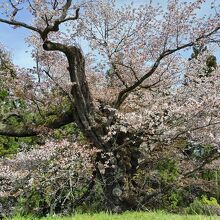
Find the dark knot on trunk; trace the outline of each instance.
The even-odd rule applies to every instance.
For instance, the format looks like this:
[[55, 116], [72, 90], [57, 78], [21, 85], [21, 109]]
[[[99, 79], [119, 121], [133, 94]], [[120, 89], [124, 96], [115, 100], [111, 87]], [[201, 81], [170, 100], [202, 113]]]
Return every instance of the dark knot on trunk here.
[[50, 42], [46, 41], [45, 41], [43, 45], [43, 49], [46, 50], [50, 50], [51, 48]]

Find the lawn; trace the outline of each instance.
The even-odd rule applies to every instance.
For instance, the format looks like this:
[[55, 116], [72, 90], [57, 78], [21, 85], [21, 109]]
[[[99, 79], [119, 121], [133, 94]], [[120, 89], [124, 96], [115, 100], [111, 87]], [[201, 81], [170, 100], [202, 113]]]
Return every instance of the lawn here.
[[[94, 214], [77, 214], [72, 217], [60, 217], [58, 216], [54, 217], [40, 218], [43, 220], [216, 220], [220, 220], [220, 217], [216, 216], [209, 216], [189, 215], [179, 215], [167, 214], [163, 212], [126, 212], [126, 213], [119, 215], [113, 215], [104, 213]], [[13, 220], [37, 220], [37, 218], [32, 217], [28, 216], [30, 217], [14, 217]]]

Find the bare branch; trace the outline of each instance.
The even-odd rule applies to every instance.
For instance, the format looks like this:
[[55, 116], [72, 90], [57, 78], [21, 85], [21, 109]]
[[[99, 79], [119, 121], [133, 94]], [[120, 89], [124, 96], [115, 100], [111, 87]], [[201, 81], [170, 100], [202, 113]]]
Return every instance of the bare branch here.
[[64, 92], [64, 95], [65, 93], [72, 102], [73, 103], [74, 103], [73, 96], [72, 98], [71, 94], [62, 87], [50, 74], [49, 71], [44, 70], [44, 71], [49, 78]]
[[208, 124], [203, 125], [192, 128], [189, 128], [183, 131], [178, 133], [175, 137], [172, 138], [172, 140], [175, 140], [176, 139], [182, 135], [183, 135], [189, 132], [193, 132], [197, 130], [203, 129], [211, 126], [219, 125], [220, 123], [220, 121], [216, 121], [218, 122], [212, 122], [214, 123], [209, 122]]
[[10, 17], [12, 18], [9, 20], [14, 20], [15, 16], [16, 16], [18, 11], [22, 9], [18, 9], [15, 4], [13, 4], [12, 0], [9, 0], [10, 3], [13, 9], [14, 9]]
[[[29, 25], [26, 23], [14, 20], [9, 20], [1, 18], [0, 17], [0, 22], [19, 27], [22, 27], [36, 32], [40, 34], [42, 39], [45, 41], [46, 40], [49, 33], [50, 32], [55, 31], [55, 32], [59, 30], [59, 25], [67, 21], [74, 20], [78, 19], [79, 15], [79, 10], [81, 9], [76, 9], [76, 13], [74, 17], [70, 17], [66, 18], [67, 14], [72, 2], [72, 0], [67, 0], [65, 5], [64, 5], [62, 9], [62, 13], [60, 17], [56, 20], [55, 20], [53, 25], [49, 25], [47, 16], [46, 18], [45, 16], [47, 26], [43, 31], [33, 26]], [[33, 9], [31, 10], [35, 10], [31, 4], [29, 1], [29, 6]], [[17, 11], [13, 17], [16, 16]], [[15, 5], [14, 7], [16, 8]], [[56, 6], [56, 3], [55, 4]]]
[[181, 175], [183, 175], [182, 179], [184, 177], [188, 177], [204, 168], [207, 164], [209, 164], [214, 161], [220, 158], [220, 154], [215, 155], [217, 156], [212, 157], [209, 155], [204, 159], [201, 165], [190, 171]]
[[69, 7], [70, 8], [72, 1], [73, 0], [67, 0], [66, 4], [63, 7], [61, 16], [57, 19], [55, 20], [53, 25], [49, 25], [49, 27], [47, 24], [47, 26], [41, 34], [41, 37], [44, 41], [47, 40], [47, 37], [50, 32], [55, 32], [59, 30], [59, 25], [67, 21], [74, 20], [78, 19], [79, 15], [79, 10], [81, 9], [76, 9], [76, 13], [74, 17], [72, 17], [66, 18]]
[[14, 20], [12, 21], [0, 18], [0, 22], [11, 25], [19, 27], [23, 27], [30, 30], [34, 31], [41, 34], [41, 30], [40, 30], [37, 28], [22, 22], [16, 21]]
[[128, 87], [120, 92], [114, 106], [115, 108], [119, 108], [121, 104], [122, 104], [129, 94], [129, 93], [138, 87], [143, 81], [151, 76], [155, 71], [159, 65], [161, 60], [165, 57], [164, 56], [163, 53], [155, 62], [154, 64], [148, 73], [146, 74], [137, 81], [135, 81], [135, 82], [132, 86]]
[[148, 78], [155, 72], [158, 67], [160, 63], [165, 57], [183, 49], [191, 47], [203, 39], [206, 39], [217, 32], [219, 29], [220, 31], [220, 25], [218, 28], [217, 26], [214, 30], [207, 34], [203, 35], [199, 37], [194, 41], [175, 48], [176, 49], [169, 49], [165, 51], [162, 52], [156, 60], [149, 71], [132, 85], [121, 91], [118, 96], [114, 106], [115, 108], [119, 108], [129, 94], [131, 92], [139, 86]]
[[7, 121], [10, 117], [14, 117], [21, 118], [23, 117], [17, 113], [19, 112], [15, 111], [14, 112], [10, 112], [5, 115], [4, 116], [2, 119], [3, 122]]
[[58, 1], [56, 0], [54, 0], [54, 2], [51, 1], [51, 3], [53, 6], [53, 10], [56, 10], [58, 5]]
[[33, 12], [34, 16], [36, 14], [36, 10], [31, 3], [30, 0], [28, 0], [29, 7], [30, 7]]
[[126, 88], [128, 87], [127, 84], [123, 79], [119, 73], [115, 64], [113, 62], [112, 65], [114, 73]]
[[62, 14], [59, 19], [61, 21], [62, 21], [66, 18], [68, 10], [70, 7], [72, 3], [72, 0], [66, 0], [66, 4], [64, 5], [62, 10]]

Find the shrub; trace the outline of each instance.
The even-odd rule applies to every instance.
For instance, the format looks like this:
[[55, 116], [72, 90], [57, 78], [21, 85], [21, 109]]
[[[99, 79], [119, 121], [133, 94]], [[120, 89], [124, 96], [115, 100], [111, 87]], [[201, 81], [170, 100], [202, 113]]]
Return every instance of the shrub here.
[[216, 199], [212, 197], [210, 199], [206, 197], [208, 196], [203, 195], [201, 198], [196, 198], [190, 205], [188, 209], [187, 207], [187, 213], [192, 214], [196, 214], [213, 215], [220, 215], [220, 206]]
[[178, 178], [179, 174], [179, 167], [178, 165], [173, 159], [169, 158], [165, 158], [160, 161], [159, 160], [158, 167], [157, 166], [160, 175], [161, 181], [165, 183], [169, 183], [174, 181]]
[[21, 152], [17, 154], [15, 158], [0, 162], [0, 197], [9, 197], [13, 196], [18, 201], [18, 205], [16, 209], [16, 213], [25, 214], [44, 215], [49, 214], [60, 213], [64, 210], [70, 213], [73, 211], [74, 203], [86, 190], [89, 182], [91, 182], [93, 166], [91, 159], [92, 156], [95, 152], [85, 146], [80, 146], [76, 143], [71, 143], [66, 140], [58, 141], [49, 141], [49, 139], [45, 145], [36, 147], [28, 152]]

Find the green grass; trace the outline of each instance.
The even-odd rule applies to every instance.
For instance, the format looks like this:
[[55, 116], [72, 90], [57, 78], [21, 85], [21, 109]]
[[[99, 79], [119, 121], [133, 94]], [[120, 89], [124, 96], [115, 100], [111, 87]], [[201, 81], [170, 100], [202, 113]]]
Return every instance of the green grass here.
[[[220, 217], [216, 216], [210, 216], [190, 215], [179, 215], [167, 214], [163, 212], [127, 212], [121, 215], [101, 213], [97, 214], [77, 214], [72, 217], [61, 217], [57, 216], [53, 217], [41, 218], [43, 220], [220, 220]], [[25, 218], [26, 217], [21, 217], [17, 216], [19, 217], [14, 217], [13, 220], [36, 220], [38, 219], [30, 216]]]

